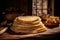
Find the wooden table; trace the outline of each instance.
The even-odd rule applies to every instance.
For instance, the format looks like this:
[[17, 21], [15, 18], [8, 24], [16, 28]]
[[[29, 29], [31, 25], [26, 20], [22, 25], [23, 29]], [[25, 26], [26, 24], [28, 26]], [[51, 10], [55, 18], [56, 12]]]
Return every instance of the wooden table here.
[[34, 39], [32, 40], [37, 39], [35, 40], [40, 39], [46, 39], [50, 38], [50, 39], [55, 37], [58, 36], [60, 37], [59, 33], [60, 35], [60, 28], [58, 27], [59, 28], [49, 29], [46, 31], [42, 33], [32, 34], [20, 35], [10, 34], [7, 32], [4, 33], [0, 35], [0, 39], [25, 39], [23, 40], [27, 39], [25, 40], [30, 39], [28, 40], [32, 39], [30, 40]]

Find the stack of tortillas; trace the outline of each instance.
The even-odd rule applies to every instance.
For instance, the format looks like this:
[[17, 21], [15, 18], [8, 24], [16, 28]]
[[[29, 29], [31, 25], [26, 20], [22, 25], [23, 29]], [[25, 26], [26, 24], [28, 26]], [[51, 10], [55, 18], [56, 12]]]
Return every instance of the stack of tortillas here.
[[40, 17], [36, 16], [18, 16], [20, 17], [16, 17], [16, 18], [13, 23], [13, 24], [10, 29], [15, 32], [18, 33], [34, 33], [43, 32], [47, 30], [47, 29], [42, 22]]

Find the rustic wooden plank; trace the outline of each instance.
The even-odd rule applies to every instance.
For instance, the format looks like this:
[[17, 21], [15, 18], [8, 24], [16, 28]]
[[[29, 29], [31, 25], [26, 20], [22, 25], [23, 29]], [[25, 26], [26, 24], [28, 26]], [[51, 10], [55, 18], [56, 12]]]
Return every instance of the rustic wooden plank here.
[[0, 35], [0, 39], [18, 39], [30, 37], [43, 37], [41, 38], [49, 36], [47, 37], [49, 37], [53, 36], [58, 33], [60, 33], [60, 28], [58, 27], [59, 28], [49, 29], [48, 31], [41, 33], [34, 34], [30, 34], [22, 35], [10, 34], [6, 32]]

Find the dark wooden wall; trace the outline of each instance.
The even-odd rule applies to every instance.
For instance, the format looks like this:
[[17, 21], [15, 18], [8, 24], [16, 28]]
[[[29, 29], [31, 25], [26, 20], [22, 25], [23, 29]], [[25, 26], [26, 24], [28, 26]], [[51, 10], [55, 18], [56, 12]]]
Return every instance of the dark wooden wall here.
[[[8, 12], [6, 11], [4, 10], [10, 7], [14, 7], [18, 8], [26, 14], [23, 15], [32, 15], [32, 0], [0, 0], [0, 22], [1, 22], [5, 20], [5, 14], [6, 14], [9, 13], [8, 14], [12, 12]], [[4, 12], [6, 13], [4, 14], [1, 13]], [[16, 13], [15, 11], [14, 13]], [[11, 13], [10, 15], [12, 15]]]
[[[54, 0], [54, 15], [56, 16], [60, 16], [60, 0]], [[49, 9], [48, 13], [51, 14], [52, 10], [52, 0], [48, 0], [48, 11]]]
[[54, 9], [55, 13], [55, 16], [60, 16], [60, 0], [55, 0], [55, 9], [54, 7], [55, 11]]
[[0, 11], [4, 10], [9, 7], [15, 7], [19, 8], [23, 11], [25, 11], [23, 12], [27, 15], [31, 15], [32, 13], [32, 0], [0, 0]]

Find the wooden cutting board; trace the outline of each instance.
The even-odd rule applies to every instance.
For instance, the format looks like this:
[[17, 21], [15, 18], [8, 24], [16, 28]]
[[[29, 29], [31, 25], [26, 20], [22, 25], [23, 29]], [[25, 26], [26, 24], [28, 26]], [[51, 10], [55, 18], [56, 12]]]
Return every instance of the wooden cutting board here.
[[58, 28], [49, 29], [46, 31], [42, 33], [32, 34], [21, 35], [11, 34], [10, 34], [6, 32], [0, 35], [0, 39], [18, 39], [30, 37], [45, 37], [50, 36], [50, 38], [53, 34], [54, 37], [54, 34], [59, 33], [60, 33], [60, 27], [56, 27]]

